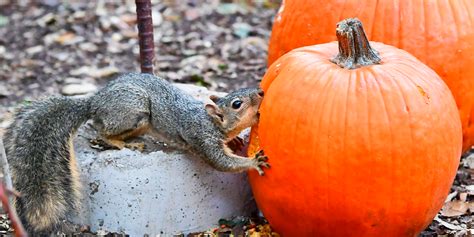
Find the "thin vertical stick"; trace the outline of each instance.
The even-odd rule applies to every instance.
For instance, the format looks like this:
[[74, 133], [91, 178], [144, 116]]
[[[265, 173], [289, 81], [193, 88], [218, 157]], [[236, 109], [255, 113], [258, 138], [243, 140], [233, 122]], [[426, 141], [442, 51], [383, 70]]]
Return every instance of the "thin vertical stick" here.
[[0, 136], [0, 166], [2, 169], [3, 174], [4, 178], [4, 182], [7, 189], [13, 189], [11, 176], [10, 174], [10, 170], [6, 156], [5, 150], [3, 142], [3, 140]]
[[140, 58], [141, 72], [146, 73], [153, 74], [154, 45], [153, 32], [153, 27], [151, 9], [151, 0], [135, 0], [136, 8], [138, 31], [140, 51]]
[[2, 138], [0, 136], [0, 163], [3, 173], [3, 180], [0, 180], [0, 200], [2, 204], [3, 209], [5, 210], [9, 217], [13, 226], [15, 233], [15, 237], [24, 237], [28, 236], [22, 224], [17, 215], [16, 211], [11, 204], [13, 199], [8, 197], [13, 194], [13, 190], [11, 177], [8, 163]]
[[26, 237], [28, 236], [15, 210], [11, 205], [8, 196], [13, 194], [9, 194], [7, 189], [5, 187], [4, 183], [0, 183], [0, 200], [2, 204], [3, 209], [5, 210], [8, 215], [8, 216], [11, 221], [14, 230], [15, 236], [16, 237]]

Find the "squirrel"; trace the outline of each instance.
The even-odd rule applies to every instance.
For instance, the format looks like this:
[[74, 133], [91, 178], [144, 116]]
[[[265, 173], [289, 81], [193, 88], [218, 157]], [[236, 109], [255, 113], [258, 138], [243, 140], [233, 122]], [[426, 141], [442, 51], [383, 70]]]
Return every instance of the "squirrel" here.
[[261, 152], [252, 158], [235, 155], [226, 143], [232, 142], [242, 130], [257, 123], [259, 118], [258, 109], [265, 93], [260, 89], [240, 89], [223, 97], [211, 96], [212, 103], [205, 104], [178, 89], [162, 78], [150, 74], [126, 73], [113, 80], [93, 95], [85, 98], [53, 97], [28, 104], [22, 107], [17, 111], [12, 124], [7, 129], [5, 135], [5, 146], [12, 173], [14, 186], [22, 195], [14, 201], [17, 211], [28, 232], [33, 233], [48, 233], [55, 230], [68, 212], [78, 205], [80, 194], [79, 172], [74, 153], [72, 141], [78, 128], [89, 119], [93, 120], [93, 125], [98, 131], [100, 140], [107, 144], [120, 149], [125, 147], [141, 149], [143, 144], [127, 143], [123, 140], [147, 133], [156, 134], [195, 154], [218, 171], [233, 172], [240, 172], [251, 169], [256, 169], [261, 176], [264, 172], [262, 168], [269, 168], [266, 156]]

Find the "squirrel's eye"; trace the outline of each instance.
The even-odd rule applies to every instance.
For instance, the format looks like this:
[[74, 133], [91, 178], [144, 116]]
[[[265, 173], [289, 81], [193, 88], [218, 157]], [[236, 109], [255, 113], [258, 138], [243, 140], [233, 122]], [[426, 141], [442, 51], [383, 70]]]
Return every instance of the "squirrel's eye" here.
[[235, 109], [239, 109], [241, 107], [242, 103], [242, 101], [241, 100], [237, 100], [232, 103], [232, 108]]

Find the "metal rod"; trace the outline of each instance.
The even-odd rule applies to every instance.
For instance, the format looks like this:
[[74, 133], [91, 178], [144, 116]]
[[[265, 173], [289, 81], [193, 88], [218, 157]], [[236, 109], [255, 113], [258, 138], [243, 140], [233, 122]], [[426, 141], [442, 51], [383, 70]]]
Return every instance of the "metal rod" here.
[[137, 18], [138, 32], [140, 51], [140, 65], [142, 73], [146, 73], [153, 74], [154, 45], [153, 32], [153, 27], [151, 9], [151, 0], [136, 0], [136, 10]]

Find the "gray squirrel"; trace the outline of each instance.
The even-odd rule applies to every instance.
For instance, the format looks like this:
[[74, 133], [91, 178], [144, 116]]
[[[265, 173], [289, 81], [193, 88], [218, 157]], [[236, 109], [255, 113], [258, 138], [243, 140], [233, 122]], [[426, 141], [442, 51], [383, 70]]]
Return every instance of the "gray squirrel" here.
[[262, 168], [269, 168], [266, 156], [259, 152], [254, 158], [238, 156], [227, 146], [242, 130], [257, 123], [259, 116], [258, 109], [264, 94], [261, 89], [241, 89], [231, 93], [224, 97], [211, 96], [212, 103], [204, 104], [178, 89], [163, 79], [149, 74], [127, 73], [112, 81], [92, 96], [85, 98], [53, 97], [23, 106], [17, 112], [13, 122], [7, 129], [5, 135], [5, 146], [12, 173], [14, 186], [22, 195], [14, 201], [17, 211], [28, 232], [35, 234], [48, 233], [55, 230], [68, 212], [77, 206], [80, 195], [79, 173], [74, 154], [72, 141], [78, 128], [91, 118], [99, 134], [99, 139], [107, 144], [120, 149], [124, 147], [142, 149], [144, 144], [123, 142], [125, 139], [147, 133], [156, 134], [184, 149], [191, 151], [217, 170], [228, 172], [240, 172], [251, 169], [257, 170], [261, 176], [264, 172]]

